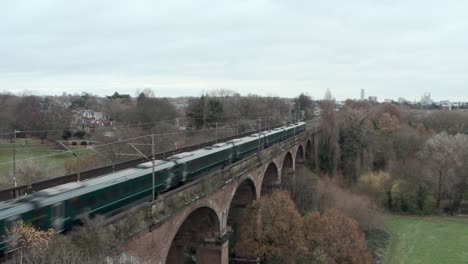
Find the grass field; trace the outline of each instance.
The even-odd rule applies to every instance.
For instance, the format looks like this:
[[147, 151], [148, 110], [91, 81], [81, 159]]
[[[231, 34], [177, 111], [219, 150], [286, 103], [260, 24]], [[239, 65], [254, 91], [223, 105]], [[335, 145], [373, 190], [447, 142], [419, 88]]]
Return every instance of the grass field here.
[[[35, 139], [17, 139], [16, 146], [17, 171], [26, 162], [21, 160], [29, 159], [42, 156], [46, 156], [47, 157], [33, 159], [27, 162], [33, 163], [46, 170], [54, 176], [63, 175], [65, 172], [64, 165], [64, 161], [68, 159], [73, 159], [72, 154], [68, 153], [57, 154], [62, 151], [54, 149], [55, 145], [50, 143], [49, 145], [45, 144], [41, 144], [41, 140]], [[3, 140], [0, 144], [0, 179], [1, 185], [4, 189], [7, 183], [11, 183], [12, 166], [13, 166], [11, 162], [13, 158], [13, 144]], [[27, 179], [17, 179], [19, 183], [28, 183]], [[52, 154], [56, 154], [58, 155], [47, 156]]]
[[446, 264], [457, 264], [468, 263], [468, 217], [410, 217], [394, 216], [388, 219], [387, 225], [392, 235], [385, 259], [385, 264]]

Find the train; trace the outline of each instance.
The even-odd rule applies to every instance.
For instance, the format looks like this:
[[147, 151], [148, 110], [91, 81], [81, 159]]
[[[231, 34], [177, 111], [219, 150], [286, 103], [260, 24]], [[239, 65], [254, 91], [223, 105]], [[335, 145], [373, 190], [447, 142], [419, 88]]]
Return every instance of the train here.
[[[19, 220], [29, 223], [36, 228], [45, 230], [52, 228], [59, 232], [65, 232], [81, 224], [84, 217], [94, 218], [99, 215], [110, 217], [134, 206], [151, 200], [153, 196], [152, 162], [146, 162], [133, 167], [84, 181], [69, 183], [43, 190], [12, 200], [0, 202], [0, 255], [8, 253], [8, 245], [12, 238], [8, 234], [8, 230]], [[155, 195], [159, 195], [184, 184], [207, 172], [224, 167], [255, 154], [262, 149], [270, 147], [287, 139], [305, 132], [307, 126], [303, 121], [285, 126], [216, 144], [190, 152], [185, 152], [171, 156], [166, 159], [155, 161]]]

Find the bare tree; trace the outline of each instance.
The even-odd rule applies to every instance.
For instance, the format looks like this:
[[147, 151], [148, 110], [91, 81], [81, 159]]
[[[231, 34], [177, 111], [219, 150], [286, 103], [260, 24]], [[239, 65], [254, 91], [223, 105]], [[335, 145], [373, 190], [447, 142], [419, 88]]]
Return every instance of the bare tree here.
[[338, 163], [339, 152], [338, 139], [338, 135], [339, 129], [336, 117], [335, 108], [335, 100], [332, 95], [329, 89], [327, 89], [324, 99], [321, 103], [322, 114], [321, 117], [321, 137], [320, 142], [321, 146], [320, 157], [320, 166], [324, 172], [331, 176], [335, 175]]
[[460, 134], [452, 135], [443, 132], [434, 136], [428, 140], [420, 154], [421, 159], [425, 161], [425, 174], [432, 183], [434, 184], [436, 196], [437, 208], [439, 208], [443, 198], [447, 198], [449, 202], [449, 207], [453, 212], [455, 199], [458, 194], [465, 192], [466, 181], [465, 162], [468, 155], [468, 136]]

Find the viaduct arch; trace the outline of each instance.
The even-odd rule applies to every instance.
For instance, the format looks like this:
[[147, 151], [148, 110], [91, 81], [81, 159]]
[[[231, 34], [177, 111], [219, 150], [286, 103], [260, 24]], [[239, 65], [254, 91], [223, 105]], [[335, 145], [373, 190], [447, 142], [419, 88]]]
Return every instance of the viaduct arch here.
[[[293, 173], [297, 164], [314, 158], [313, 141], [307, 132], [296, 137], [266, 149], [247, 159], [225, 167], [221, 170], [210, 173], [196, 181], [162, 195], [151, 207], [153, 212], [162, 212], [161, 215], [156, 214], [156, 225], [147, 232], [143, 232], [127, 242], [126, 252], [144, 262], [161, 264], [168, 263], [215, 263], [228, 264], [229, 250], [229, 244], [235, 244], [236, 234], [236, 228], [246, 207], [261, 196], [270, 193], [273, 189], [282, 188], [294, 192], [295, 177]], [[155, 210], [158, 208], [165, 208], [165, 210]], [[175, 203], [182, 200], [184, 203]]]

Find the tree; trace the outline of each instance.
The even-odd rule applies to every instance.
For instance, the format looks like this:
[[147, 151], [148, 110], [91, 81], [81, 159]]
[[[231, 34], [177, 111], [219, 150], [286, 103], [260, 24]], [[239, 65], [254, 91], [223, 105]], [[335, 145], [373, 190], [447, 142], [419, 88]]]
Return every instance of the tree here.
[[369, 136], [368, 114], [345, 106], [341, 113], [340, 131], [339, 138], [339, 142], [341, 158], [341, 167], [343, 170], [344, 176], [347, 177], [350, 183], [355, 183], [358, 179], [358, 177], [361, 173], [364, 161], [364, 155], [367, 144], [367, 140]]
[[397, 132], [400, 128], [400, 123], [399, 118], [388, 113], [384, 113], [381, 117], [379, 121], [379, 125], [380, 131], [386, 134], [393, 134]]
[[427, 140], [422, 151], [420, 153], [420, 158], [424, 161], [425, 169], [425, 175], [429, 181], [433, 183], [436, 195], [436, 202], [437, 208], [440, 208], [441, 200], [447, 197], [451, 213], [457, 207], [466, 188], [467, 173], [465, 164], [468, 157], [468, 136], [460, 134], [452, 135], [443, 132], [434, 136]]
[[187, 117], [191, 120], [192, 126], [198, 129], [210, 126], [218, 122], [222, 122], [224, 118], [224, 106], [221, 100], [217, 98], [206, 95], [202, 95], [200, 98], [196, 98], [189, 100], [187, 111]]
[[[305, 93], [301, 93], [298, 97], [294, 99], [295, 105], [295, 110], [298, 114], [297, 118], [298, 117], [307, 119], [312, 117], [313, 116], [314, 104], [311, 97]], [[304, 112], [304, 116], [300, 116], [303, 114]]]
[[310, 251], [321, 251], [327, 254], [332, 263], [337, 263], [362, 264], [371, 263], [371, 256], [367, 250], [366, 242], [363, 233], [360, 229], [356, 221], [351, 218], [347, 217], [335, 210], [331, 210], [322, 215], [316, 213], [312, 213], [307, 216], [304, 221], [305, 237], [307, 245]]
[[53, 229], [45, 230], [41, 230], [37, 229], [31, 225], [18, 220], [8, 232], [10, 236], [15, 238], [9, 241], [9, 246], [13, 249], [19, 248], [21, 259], [25, 258], [25, 262], [28, 262], [28, 259], [40, 258], [48, 249], [49, 243], [55, 234], [55, 232]]
[[294, 263], [298, 257], [306, 255], [306, 249], [304, 245], [304, 241], [302, 217], [297, 210], [288, 192], [282, 191], [276, 191], [270, 195], [262, 197], [246, 210], [242, 219], [246, 219], [238, 226], [238, 241], [236, 244], [236, 253], [241, 256], [260, 257], [269, 263]]
[[338, 124], [336, 119], [335, 106], [335, 101], [329, 89], [327, 89], [324, 100], [321, 103], [322, 114], [321, 115], [321, 122], [320, 127], [321, 129], [319, 159], [320, 157], [320, 165], [322, 170], [330, 176], [335, 175], [338, 163], [339, 152], [338, 139], [338, 135], [339, 131]]

